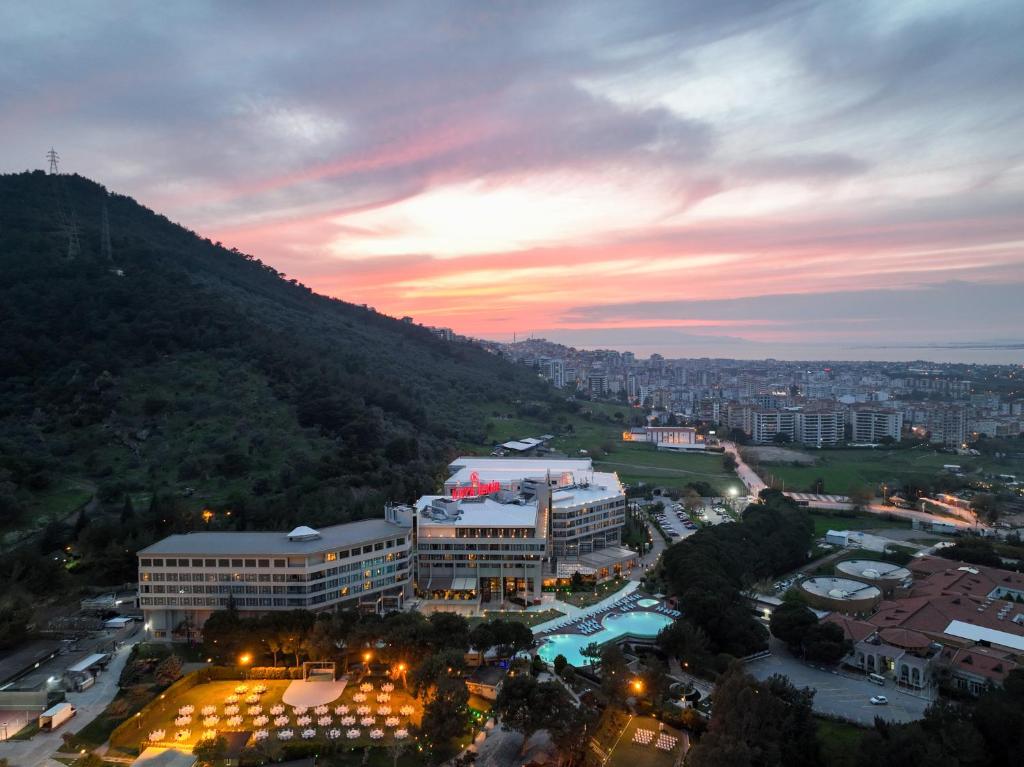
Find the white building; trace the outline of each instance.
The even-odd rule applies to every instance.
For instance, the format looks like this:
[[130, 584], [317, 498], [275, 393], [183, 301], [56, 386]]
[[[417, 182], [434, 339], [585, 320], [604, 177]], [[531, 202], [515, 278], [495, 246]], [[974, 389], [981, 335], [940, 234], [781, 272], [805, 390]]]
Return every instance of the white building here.
[[254, 615], [277, 610], [307, 609], [316, 611], [354, 606], [379, 611], [402, 608], [411, 584], [412, 543], [409, 529], [383, 520], [366, 520], [316, 529], [301, 526], [290, 532], [202, 532], [172, 535], [138, 552], [140, 604], [148, 631], [159, 640], [196, 632], [214, 611], [226, 609], [231, 600], [241, 615]]
[[886, 408], [863, 406], [855, 406], [850, 411], [851, 435], [853, 443], [864, 444], [876, 444], [887, 437], [895, 441], [900, 441], [903, 423], [903, 414], [898, 411]]
[[476, 608], [496, 606], [511, 598], [537, 601], [545, 585], [577, 571], [604, 579], [635, 566], [636, 553], [620, 547], [626, 507], [625, 492], [616, 474], [594, 471], [589, 459], [461, 457], [450, 464], [451, 474], [439, 495], [424, 496], [412, 505], [388, 505], [384, 519], [354, 522], [313, 530], [304, 526], [288, 532], [204, 532], [170, 536], [139, 552], [140, 601], [149, 631], [158, 639], [186, 636], [199, 629], [210, 615], [233, 602], [241, 615], [254, 615], [273, 610], [330, 610], [352, 607], [380, 612], [402, 608], [412, 589], [425, 601]]

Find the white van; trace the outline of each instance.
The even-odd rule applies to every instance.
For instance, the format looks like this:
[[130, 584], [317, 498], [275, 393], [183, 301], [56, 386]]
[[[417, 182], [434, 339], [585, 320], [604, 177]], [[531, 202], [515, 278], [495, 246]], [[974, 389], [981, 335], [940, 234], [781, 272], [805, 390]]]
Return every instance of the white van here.
[[886, 682], [885, 677], [879, 674], [875, 673], [871, 673], [867, 675], [868, 681], [881, 686], [885, 686]]

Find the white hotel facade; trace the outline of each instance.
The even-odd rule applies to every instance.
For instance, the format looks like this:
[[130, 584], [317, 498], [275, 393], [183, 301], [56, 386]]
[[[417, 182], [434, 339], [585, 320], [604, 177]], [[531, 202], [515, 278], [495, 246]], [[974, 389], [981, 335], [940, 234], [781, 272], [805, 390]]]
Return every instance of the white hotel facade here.
[[199, 629], [213, 611], [226, 609], [230, 600], [243, 616], [278, 610], [334, 610], [352, 607], [380, 612], [404, 608], [412, 595], [433, 608], [491, 608], [508, 599], [539, 601], [544, 587], [577, 571], [603, 580], [634, 566], [636, 554], [620, 546], [626, 508], [625, 492], [616, 474], [594, 471], [590, 459], [566, 459], [463, 457], [453, 461], [441, 495], [424, 496], [413, 505], [388, 505], [384, 519], [360, 521], [313, 530], [303, 526], [287, 534], [275, 532], [201, 532], [170, 536], [138, 552], [140, 601], [151, 635], [159, 639]]

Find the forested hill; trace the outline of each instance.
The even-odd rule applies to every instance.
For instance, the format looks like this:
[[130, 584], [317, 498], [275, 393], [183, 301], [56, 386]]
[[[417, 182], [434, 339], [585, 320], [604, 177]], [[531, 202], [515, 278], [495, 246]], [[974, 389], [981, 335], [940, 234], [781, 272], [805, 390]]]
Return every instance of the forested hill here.
[[[377, 514], [386, 498], [406, 499], [432, 488], [457, 442], [484, 443], [483, 415], [488, 403], [546, 401], [551, 393], [534, 375], [468, 343], [443, 341], [427, 330], [313, 292], [250, 256], [218, 245], [85, 178], [33, 173], [0, 176], [0, 509], [4, 530], [25, 529], [42, 516], [57, 514], [93, 493], [107, 508], [145, 505], [166, 529], [190, 529], [204, 524], [280, 528], [299, 520], [311, 525]], [[68, 259], [68, 236], [59, 223], [59, 208], [78, 222], [80, 253]], [[206, 507], [218, 513], [208, 524], [198, 518]], [[110, 248], [103, 245], [107, 218]]]

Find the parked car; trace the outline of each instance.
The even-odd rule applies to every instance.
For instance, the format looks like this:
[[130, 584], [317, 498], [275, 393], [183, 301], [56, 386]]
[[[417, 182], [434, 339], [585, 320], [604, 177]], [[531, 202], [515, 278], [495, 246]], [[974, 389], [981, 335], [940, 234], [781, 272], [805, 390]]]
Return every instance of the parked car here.
[[882, 695], [878, 695], [870, 698], [869, 700], [872, 705], [887, 705], [888, 701], [886, 696]]

